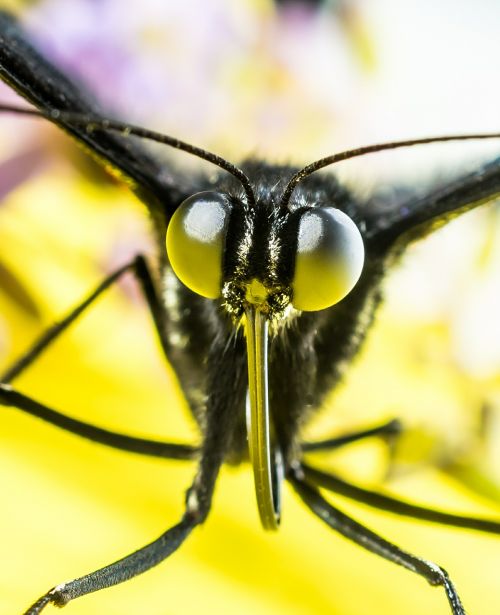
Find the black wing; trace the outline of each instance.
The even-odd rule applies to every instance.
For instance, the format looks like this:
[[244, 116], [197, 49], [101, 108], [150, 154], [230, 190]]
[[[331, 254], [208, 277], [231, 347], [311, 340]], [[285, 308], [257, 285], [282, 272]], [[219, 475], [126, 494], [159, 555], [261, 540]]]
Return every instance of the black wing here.
[[423, 195], [398, 199], [398, 203], [383, 212], [376, 206], [372, 207], [367, 203], [364, 221], [366, 226], [364, 237], [377, 251], [383, 252], [395, 245], [401, 249], [407, 244], [432, 232], [452, 219], [482, 204], [500, 197], [500, 156], [492, 161], [479, 167], [475, 171], [431, 188]]
[[[22, 96], [42, 111], [54, 109], [102, 117], [103, 113], [96, 101], [86, 92], [61, 73], [32, 46], [18, 21], [10, 14], [0, 11], [0, 77]], [[156, 220], [163, 226], [182, 196], [178, 186], [178, 180], [166, 169], [164, 164], [153, 157], [134, 140], [104, 131], [86, 132], [85, 127], [74, 126], [63, 120], [52, 120], [72, 136], [103, 164], [109, 166], [129, 183], [134, 191], [147, 206]]]

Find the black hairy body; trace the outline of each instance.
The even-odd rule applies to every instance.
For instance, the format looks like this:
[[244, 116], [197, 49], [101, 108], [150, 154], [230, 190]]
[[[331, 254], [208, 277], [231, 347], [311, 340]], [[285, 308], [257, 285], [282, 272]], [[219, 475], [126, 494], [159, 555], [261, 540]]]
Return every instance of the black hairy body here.
[[[269, 372], [272, 412], [280, 444], [290, 461], [299, 454], [300, 429], [311, 414], [320, 407], [326, 395], [335, 387], [344, 370], [360, 347], [381, 298], [380, 279], [383, 274], [387, 252], [378, 253], [367, 244], [369, 257], [361, 279], [352, 293], [336, 306], [319, 312], [300, 312], [293, 310], [275, 330], [271, 340]], [[174, 366], [192, 410], [202, 428], [212, 422], [219, 426], [221, 409], [211, 399], [232, 408], [234, 424], [227, 434], [227, 458], [233, 462], [248, 458], [245, 416], [246, 379], [246, 359], [243, 328], [235, 327], [236, 316], [226, 310], [223, 303], [199, 298], [176, 279], [166, 259], [162, 262], [167, 323], [166, 340], [176, 340], [178, 345], [169, 341], [169, 358]], [[351, 216], [359, 225], [363, 224], [363, 205], [358, 202], [330, 175], [312, 178], [297, 190], [292, 207], [281, 218], [276, 214], [284, 185], [297, 169], [254, 162], [241, 165], [250, 178], [256, 195], [256, 209], [245, 213], [254, 223], [252, 242], [256, 243], [255, 258], [249, 258], [253, 269], [241, 276], [250, 278], [264, 268], [269, 261], [264, 246], [258, 242], [267, 239], [257, 220], [262, 218], [284, 228], [280, 243], [282, 261], [289, 262], [288, 253], [293, 251], [293, 233], [287, 232], [287, 226], [293, 226], [294, 213], [313, 204], [330, 203]], [[217, 187], [234, 201], [235, 209], [243, 210], [241, 189], [220, 178], [210, 183], [201, 177], [186, 195]], [[232, 255], [237, 254], [237, 244], [243, 233], [245, 214], [241, 214], [228, 236], [226, 248], [226, 277], [233, 273]], [[280, 283], [286, 286], [293, 270], [293, 259], [291, 265], [280, 267]], [[220, 378], [222, 360], [224, 379]], [[176, 300], [169, 300], [175, 294]]]

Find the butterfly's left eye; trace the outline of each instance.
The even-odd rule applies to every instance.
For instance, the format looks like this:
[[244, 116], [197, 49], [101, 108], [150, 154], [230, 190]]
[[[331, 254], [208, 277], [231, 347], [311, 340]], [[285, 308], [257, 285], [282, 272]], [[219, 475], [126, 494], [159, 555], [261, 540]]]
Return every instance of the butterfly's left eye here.
[[168, 227], [166, 241], [167, 252], [172, 268], [179, 279], [191, 290], [202, 296], [213, 299], [219, 297], [221, 292], [222, 262], [226, 232], [230, 211], [230, 205], [226, 198], [220, 193], [207, 191], [198, 193], [186, 199], [177, 209], [171, 219]]

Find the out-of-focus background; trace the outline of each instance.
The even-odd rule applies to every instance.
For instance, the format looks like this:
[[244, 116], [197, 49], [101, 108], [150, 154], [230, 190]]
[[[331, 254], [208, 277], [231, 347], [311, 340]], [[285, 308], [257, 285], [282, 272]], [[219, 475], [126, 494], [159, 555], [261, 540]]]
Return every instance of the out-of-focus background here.
[[[315, 9], [311, 3], [274, 3], [269, 0], [186, 0], [180, 4], [151, 0], [125, 4], [116, 0], [46, 0], [19, 2], [2, 0], [0, 7], [19, 12], [36, 43], [60, 66], [83, 81], [114, 114], [192, 142], [236, 161], [250, 154], [299, 165], [344, 148], [392, 139], [500, 129], [498, 76], [500, 5], [494, 0], [464, 1], [332, 0]], [[373, 441], [316, 460], [359, 482], [444, 509], [499, 517], [499, 398], [500, 349], [499, 224], [495, 207], [468, 215], [413, 248], [386, 283], [386, 300], [365, 350], [339, 391], [309, 429], [309, 437], [340, 433], [399, 415], [409, 428], [394, 450]], [[148, 614], [382, 614], [449, 614], [443, 591], [345, 541], [313, 518], [287, 490], [282, 529], [276, 535], [265, 534], [259, 525], [249, 467], [222, 471], [210, 518], [169, 561], [133, 581], [71, 603], [67, 613]], [[53, 584], [87, 573], [144, 545], [178, 520], [194, 465], [144, 459], [88, 443], [11, 409], [1, 408], [0, 453], [0, 612], [18, 613]], [[4, 366], [114, 268], [138, 251], [155, 254], [144, 209], [126, 191], [99, 174], [64, 136], [43, 122], [3, 115], [0, 120], [0, 359]], [[119, 431], [180, 441], [198, 438], [171, 370], [164, 365], [148, 316], [134, 284], [128, 281], [112, 291], [16, 383], [21, 390], [70, 415]], [[407, 550], [442, 564], [454, 579], [469, 613], [492, 615], [500, 611], [499, 538], [404, 520], [332, 497], [340, 507]], [[433, 147], [368, 157], [338, 167], [340, 176], [361, 195], [396, 183], [415, 186], [461, 173], [498, 153], [500, 145]], [[185, 154], [165, 152], [177, 165], [194, 165]], [[0, 87], [1, 101], [16, 100], [9, 89]]]

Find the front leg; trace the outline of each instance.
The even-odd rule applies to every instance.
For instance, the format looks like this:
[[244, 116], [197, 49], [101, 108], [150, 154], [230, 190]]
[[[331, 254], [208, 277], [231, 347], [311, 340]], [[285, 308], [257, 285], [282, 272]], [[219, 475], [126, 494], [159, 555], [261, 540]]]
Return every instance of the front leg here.
[[71, 581], [60, 584], [49, 590], [27, 609], [24, 615], [39, 615], [49, 603], [61, 607], [84, 595], [122, 583], [148, 570], [162, 562], [178, 549], [196, 526], [204, 522], [209, 513], [215, 483], [221, 463], [214, 465], [213, 461], [214, 455], [220, 458], [218, 449], [211, 450], [215, 442], [209, 442], [201, 459], [197, 475], [186, 496], [186, 509], [179, 523], [170, 528], [155, 540], [127, 556], [111, 564]]
[[129, 271], [133, 273], [139, 283], [149, 308], [166, 358], [167, 352], [166, 328], [163, 308], [159, 300], [155, 284], [144, 257], [139, 255], [129, 263], [121, 267], [106, 278], [81, 302], [69, 311], [67, 315], [44, 332], [20, 358], [7, 368], [0, 379], [0, 404], [17, 408], [69, 432], [99, 443], [126, 451], [152, 456], [174, 459], [192, 459], [196, 457], [198, 448], [188, 445], [164, 442], [130, 436], [118, 433], [75, 419], [55, 410], [12, 388], [9, 383], [18, 377], [39, 358], [41, 354], [81, 316], [111, 286]]
[[453, 615], [467, 615], [454, 585], [445, 570], [432, 562], [413, 555], [405, 551], [376, 534], [328, 503], [321, 495], [318, 490], [305, 479], [300, 467], [291, 468], [288, 478], [294, 488], [307, 507], [319, 518], [330, 527], [360, 546], [423, 577], [433, 586], [443, 586]]
[[10, 385], [0, 383], [0, 404], [17, 408], [64, 430], [92, 441], [117, 449], [144, 455], [169, 459], [184, 460], [189, 460], [197, 457], [199, 449], [190, 445], [167, 442], [131, 436], [105, 429], [71, 417], [46, 406], [14, 389]]
[[41, 335], [24, 354], [0, 375], [0, 382], [5, 384], [11, 382], [20, 375], [27, 368], [64, 332], [76, 321], [79, 316], [95, 303], [102, 293], [115, 283], [127, 272], [131, 271], [139, 283], [153, 319], [166, 358], [168, 345], [165, 333], [165, 316], [154, 281], [146, 261], [142, 255], [138, 255], [130, 262], [121, 267], [104, 279], [91, 293], [72, 309], [58, 322], [45, 331]]

